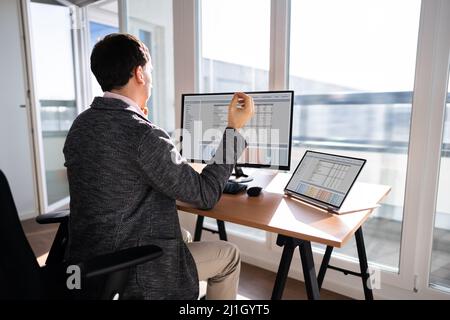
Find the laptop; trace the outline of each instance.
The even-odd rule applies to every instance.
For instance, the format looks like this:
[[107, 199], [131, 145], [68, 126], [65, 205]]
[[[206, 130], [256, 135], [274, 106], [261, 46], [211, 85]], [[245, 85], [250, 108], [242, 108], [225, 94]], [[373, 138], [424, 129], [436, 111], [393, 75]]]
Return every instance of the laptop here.
[[345, 213], [340, 210], [352, 187], [366, 162], [365, 159], [356, 158], [333, 154], [312, 151], [308, 150], [304, 155], [284, 190], [286, 194], [333, 213]]

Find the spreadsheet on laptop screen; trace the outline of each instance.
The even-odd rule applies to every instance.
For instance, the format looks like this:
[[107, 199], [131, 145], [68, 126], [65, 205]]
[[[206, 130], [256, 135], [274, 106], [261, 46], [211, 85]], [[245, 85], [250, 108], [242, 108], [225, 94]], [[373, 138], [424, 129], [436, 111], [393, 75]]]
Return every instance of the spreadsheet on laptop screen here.
[[353, 158], [336, 155], [307, 151], [293, 175], [286, 188], [287, 190], [314, 200], [339, 208], [342, 204], [345, 198], [352, 186], [365, 163], [364, 159]]

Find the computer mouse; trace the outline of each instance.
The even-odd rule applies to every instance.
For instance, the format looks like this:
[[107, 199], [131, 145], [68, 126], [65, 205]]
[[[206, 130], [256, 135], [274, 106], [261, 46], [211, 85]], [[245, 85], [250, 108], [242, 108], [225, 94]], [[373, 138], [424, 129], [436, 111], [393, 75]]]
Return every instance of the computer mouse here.
[[247, 192], [248, 196], [254, 197], [259, 196], [262, 190], [262, 188], [257, 186], [253, 186], [255, 187], [251, 187], [247, 189]]

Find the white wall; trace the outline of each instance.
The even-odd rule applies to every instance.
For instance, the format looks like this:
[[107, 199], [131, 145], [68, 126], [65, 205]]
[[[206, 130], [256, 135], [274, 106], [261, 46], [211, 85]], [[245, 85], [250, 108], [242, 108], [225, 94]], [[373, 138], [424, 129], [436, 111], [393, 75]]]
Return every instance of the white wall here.
[[20, 105], [26, 105], [22, 47], [20, 32], [20, 18], [18, 0], [1, 0], [0, 5], [0, 37], [2, 41], [2, 48], [0, 52], [0, 99], [1, 103], [0, 110], [0, 168], [7, 176], [17, 208], [22, 219], [37, 215], [37, 212], [32, 165], [32, 155], [29, 134], [29, 128], [26, 108], [21, 108]]

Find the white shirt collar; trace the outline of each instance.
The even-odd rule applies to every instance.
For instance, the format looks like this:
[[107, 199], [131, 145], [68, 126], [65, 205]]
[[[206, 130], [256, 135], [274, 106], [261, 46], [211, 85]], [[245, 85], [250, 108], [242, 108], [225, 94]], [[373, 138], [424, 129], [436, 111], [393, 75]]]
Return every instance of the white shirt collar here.
[[140, 115], [146, 119], [147, 119], [147, 117], [143, 112], [136, 102], [129, 98], [125, 96], [107, 91], [105, 91], [103, 97], [108, 98], [112, 98], [121, 100], [127, 104], [128, 106], [126, 109], [134, 112]]

